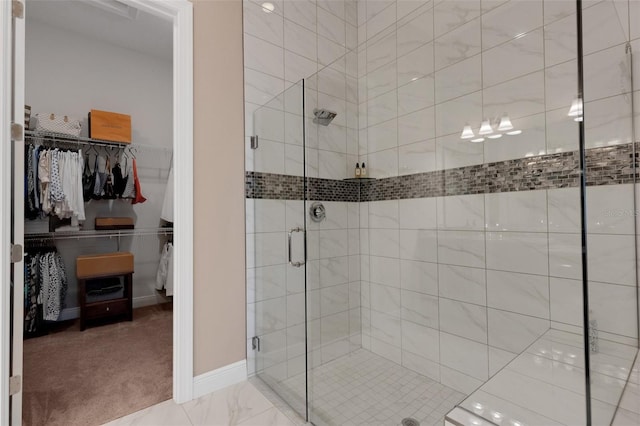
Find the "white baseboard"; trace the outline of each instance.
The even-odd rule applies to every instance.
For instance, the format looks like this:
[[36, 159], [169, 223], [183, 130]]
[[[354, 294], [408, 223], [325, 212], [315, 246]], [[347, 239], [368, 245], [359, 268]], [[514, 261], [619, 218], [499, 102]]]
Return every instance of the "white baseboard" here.
[[231, 385], [235, 384], [247, 379], [246, 359], [197, 376], [193, 380], [193, 397], [194, 399]]
[[[164, 296], [160, 295], [149, 295], [147, 296], [134, 297], [132, 303], [134, 309], [142, 307], [154, 305], [164, 303], [170, 300]], [[64, 321], [69, 320], [76, 319], [80, 317], [80, 307], [74, 307], [72, 308], [67, 308], [63, 309], [59, 317], [58, 321]]]

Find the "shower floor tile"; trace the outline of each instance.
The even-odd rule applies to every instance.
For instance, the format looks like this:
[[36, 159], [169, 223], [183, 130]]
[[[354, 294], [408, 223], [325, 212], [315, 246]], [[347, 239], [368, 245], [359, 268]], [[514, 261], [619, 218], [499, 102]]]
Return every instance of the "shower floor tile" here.
[[[442, 425], [446, 414], [465, 398], [465, 395], [364, 349], [360, 349], [350, 354], [313, 369], [309, 373], [309, 388], [311, 421], [317, 426], [324, 425], [348, 425], [387, 426], [400, 425], [402, 418], [413, 417], [423, 425]], [[305, 395], [305, 377], [304, 373], [288, 379], [275, 385], [285, 399], [297, 401]]]

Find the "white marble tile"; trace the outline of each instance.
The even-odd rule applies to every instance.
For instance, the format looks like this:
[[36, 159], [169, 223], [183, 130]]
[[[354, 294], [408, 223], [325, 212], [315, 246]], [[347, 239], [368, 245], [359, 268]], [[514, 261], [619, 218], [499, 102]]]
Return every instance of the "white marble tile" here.
[[288, 20], [284, 20], [284, 48], [312, 60], [317, 60], [317, 55], [316, 37], [315, 33], [306, 28]]
[[637, 1], [629, 2], [629, 7], [630, 21], [632, 24], [630, 30], [630, 36], [631, 40], [634, 40], [640, 38], [640, 25], [636, 24], [640, 21], [640, 5]]
[[439, 312], [440, 330], [451, 334], [469, 339], [481, 343], [487, 344], [487, 307], [476, 305], [443, 298], [439, 298]]
[[347, 2], [343, 1], [329, 0], [318, 0], [317, 3], [318, 7], [322, 8], [330, 12], [344, 21], [346, 18], [347, 6]]
[[318, 150], [319, 172], [319, 177], [327, 179], [341, 180], [347, 177], [347, 158], [346, 154], [333, 152], [330, 151]]
[[397, 86], [397, 62], [393, 61], [378, 68], [368, 74], [366, 78], [367, 90], [367, 99], [372, 99], [396, 88]]
[[624, 235], [599, 235], [593, 234], [588, 236], [587, 243], [589, 279], [595, 281], [606, 282], [634, 286], [635, 282], [634, 237]]
[[503, 193], [485, 194], [485, 207], [486, 229], [490, 231], [509, 231], [532, 232], [547, 232], [547, 202], [545, 189], [536, 191], [509, 192]]
[[397, 90], [393, 90], [373, 99], [368, 100], [367, 110], [368, 124], [371, 126], [397, 117]]
[[613, 2], [605, 1], [583, 10], [583, 17], [584, 51], [585, 55], [617, 45], [626, 42], [625, 29], [620, 20]]
[[423, 326], [437, 329], [439, 325], [439, 321], [438, 298], [436, 297], [410, 291], [406, 290], [401, 290], [402, 320], [410, 321]]
[[481, 55], [475, 55], [435, 72], [435, 102], [439, 103], [475, 92], [482, 89], [483, 78], [487, 78], [487, 73], [483, 74], [482, 65], [483, 63]]
[[567, 116], [567, 109], [564, 108], [546, 112], [547, 136], [547, 149], [548, 153], [555, 153], [573, 151], [578, 150], [579, 134], [579, 126], [572, 118]]
[[458, 133], [436, 138], [436, 169], [438, 170], [469, 166], [483, 163], [483, 144], [479, 143], [472, 143], [468, 140], [460, 139], [460, 133]]
[[402, 366], [434, 380], [440, 381], [440, 367], [438, 363], [427, 359], [410, 351], [404, 350], [402, 352]]
[[327, 316], [321, 318], [321, 337], [323, 345], [329, 344], [348, 337], [349, 331], [348, 311], [347, 311], [336, 314]]
[[465, 1], [447, 2], [441, 2], [434, 7], [435, 19], [434, 33], [436, 37], [449, 32], [457, 28], [467, 22], [474, 19], [480, 15], [480, 0], [463, 0]]
[[402, 321], [402, 347], [403, 351], [407, 351], [432, 361], [439, 361], [439, 334], [438, 330], [422, 326], [409, 321]]
[[625, 45], [620, 45], [588, 55], [584, 56], [584, 70], [585, 102], [630, 92], [631, 90], [631, 77], [628, 70], [630, 65], [628, 59], [625, 49]]
[[264, 105], [268, 103], [271, 106], [276, 106], [279, 104], [278, 100], [273, 101], [274, 97], [282, 93], [284, 89], [284, 81], [280, 78], [275, 77], [264, 73], [249, 69], [244, 69], [245, 81], [245, 102], [246, 102], [258, 105]]
[[346, 99], [346, 76], [343, 71], [329, 67], [325, 67], [317, 73], [318, 85], [318, 90], [324, 93], [340, 99]]
[[618, 234], [624, 234], [628, 235], [634, 233], [634, 223], [633, 186], [629, 184], [623, 185], [592, 186], [587, 188], [587, 229], [589, 233]]
[[489, 345], [504, 350], [515, 353], [520, 353], [546, 332], [550, 326], [549, 320], [542, 319], [505, 311], [489, 308], [488, 311], [488, 329]]
[[299, 1], [284, 1], [284, 17], [312, 31], [316, 31], [316, 21], [317, 15], [315, 2], [304, 0]]
[[[324, 317], [346, 311], [349, 309], [349, 301], [348, 284], [342, 284], [320, 289], [320, 304], [321, 316]], [[303, 314], [301, 320], [304, 321], [304, 300], [303, 298], [298, 306], [302, 307], [302, 312]]]
[[578, 280], [563, 279], [550, 277], [550, 306], [551, 320], [564, 323], [578, 326], [582, 326], [583, 322], [582, 287], [582, 282]]
[[524, 34], [541, 27], [543, 23], [543, 9], [542, 2], [526, 2], [512, 1], [494, 9], [483, 16], [482, 41], [485, 50], [512, 39], [517, 38]]
[[403, 55], [417, 48], [433, 39], [433, 10], [427, 10], [411, 20], [397, 29], [398, 45], [398, 56]]
[[400, 260], [400, 285], [402, 289], [409, 290], [416, 292], [437, 296], [439, 283], [438, 272], [438, 265], [434, 263], [405, 260]]
[[398, 229], [399, 225], [399, 204], [398, 200], [388, 200], [384, 201], [372, 201], [369, 205], [369, 224], [370, 228], [375, 228]]
[[502, 414], [501, 423], [508, 424], [529, 424], [555, 426], [559, 426], [562, 424], [531, 410], [513, 403], [509, 398], [500, 398], [482, 390], [478, 390], [462, 403], [462, 406], [474, 413], [492, 418], [491, 413], [496, 412]]
[[286, 301], [286, 312], [287, 330], [287, 334], [289, 334], [289, 328], [305, 323], [305, 293], [298, 293], [296, 294], [292, 294], [287, 296]]
[[398, 288], [372, 283], [370, 286], [371, 310], [398, 318], [401, 316], [401, 302], [400, 289]]
[[260, 267], [285, 263], [285, 238], [284, 233], [276, 232], [278, 233], [269, 233], [247, 234], [247, 247], [254, 247], [254, 250], [248, 251], [247, 265], [251, 266]]
[[385, 64], [390, 62], [396, 59], [396, 41], [397, 39], [395, 31], [383, 31], [380, 36], [376, 36], [373, 40], [367, 41], [366, 48], [366, 72], [370, 72]]
[[472, 268], [448, 265], [440, 264], [438, 267], [438, 273], [439, 295], [446, 298], [481, 305], [486, 305], [486, 275], [484, 269]]
[[371, 255], [395, 258], [399, 258], [400, 249], [399, 248], [399, 234], [397, 230], [383, 229], [372, 229], [369, 231], [370, 245], [370, 249]]
[[272, 299], [258, 302], [255, 304], [256, 326], [256, 332], [258, 335], [270, 333], [284, 329], [286, 326], [286, 317], [287, 313], [286, 306], [286, 297], [279, 297]]
[[549, 319], [549, 302], [550, 298], [549, 289], [549, 278], [545, 276], [540, 276], [488, 270], [487, 273], [487, 304], [489, 307], [507, 311], [516, 312], [540, 318]]
[[369, 154], [366, 163], [369, 174], [370, 177], [381, 178], [397, 176], [398, 174], [398, 148], [387, 150]]
[[258, 268], [247, 268], [247, 282], [254, 284], [248, 287], [247, 301], [251, 303], [255, 302], [284, 296], [286, 291], [286, 270], [284, 265], [277, 265]]
[[399, 0], [395, 3], [397, 3], [397, 16], [398, 20], [399, 20], [415, 10], [421, 7], [431, 7], [431, 1], [419, 0]]
[[629, 337], [633, 338], [637, 338], [637, 322], [635, 292], [634, 287], [602, 283], [590, 282], [589, 287], [590, 298], [589, 303], [590, 309], [593, 311], [589, 318], [596, 320], [598, 329], [602, 332], [607, 332]]
[[567, 234], [553, 233], [549, 235], [549, 272], [551, 276], [566, 278], [578, 279], [582, 278], [581, 238], [579, 234]]
[[416, 198], [412, 199], [403, 199], [399, 200], [399, 210], [400, 228], [405, 229], [434, 229], [437, 227], [436, 218], [436, 198]]
[[507, 112], [512, 120], [515, 118], [524, 117], [544, 112], [545, 105], [544, 92], [544, 71], [538, 71], [497, 85], [484, 90], [484, 99], [483, 97], [485, 118], [493, 118], [497, 119]]
[[577, 65], [575, 59], [561, 64], [545, 68], [545, 82], [546, 88], [545, 97], [546, 109], [549, 110], [559, 108], [567, 108], [577, 96]]
[[436, 230], [400, 230], [399, 235], [400, 239], [399, 250], [399, 256], [401, 259], [434, 262], [438, 261], [438, 236]]
[[484, 232], [470, 231], [438, 231], [438, 261], [441, 263], [461, 266], [480, 267], [485, 267], [485, 237]]
[[398, 85], [400, 86], [425, 76], [432, 74], [434, 70], [434, 46], [432, 41], [404, 55], [398, 57], [397, 61]]
[[569, 2], [560, 2], [553, 0], [544, 0], [544, 21], [545, 25], [547, 25], [558, 20], [566, 17], [572, 14], [576, 13], [576, 5]]
[[272, 75], [279, 78], [284, 78], [284, 51], [282, 47], [275, 45], [253, 36], [246, 34], [244, 38], [244, 66], [256, 70]]
[[[451, 368], [441, 365], [440, 370], [440, 379], [441, 383], [456, 390], [465, 394], [469, 394], [482, 385], [483, 381], [475, 378]], [[448, 422], [444, 425], [448, 426]]]
[[381, 11], [371, 18], [366, 24], [366, 29], [367, 39], [369, 39], [396, 22], [396, 9], [393, 4], [389, 4], [386, 8]]
[[460, 133], [466, 122], [472, 124], [482, 119], [482, 108], [483, 100], [481, 92], [477, 92], [472, 94], [436, 105], [436, 135], [439, 136], [454, 134], [459, 138]]
[[399, 117], [398, 118], [398, 141], [399, 145], [403, 145], [434, 138], [435, 136], [435, 127], [434, 123], [435, 109], [434, 107], [430, 107]]
[[188, 425], [192, 424], [183, 408], [172, 400], [168, 400], [120, 418], [105, 424], [104, 426], [131, 426], [135, 425], [146, 426], [163, 426]]
[[420, 78], [412, 77], [416, 79], [398, 88], [398, 114], [403, 115], [432, 106], [434, 103], [435, 98], [434, 91], [434, 78], [431, 76], [427, 76]]
[[274, 44], [281, 47], [283, 46], [283, 19], [281, 14], [271, 13], [265, 13], [260, 5], [246, 0], [243, 4], [244, 13], [243, 17], [244, 21], [244, 32]]
[[325, 230], [320, 232], [319, 237], [319, 244], [320, 249], [319, 251], [320, 257], [321, 259], [340, 256], [348, 256], [348, 234], [342, 230]]
[[432, 171], [436, 169], [436, 148], [435, 139], [428, 140], [401, 146], [398, 148], [399, 154], [399, 166], [398, 175], [406, 175]]
[[389, 344], [371, 336], [371, 351], [376, 354], [381, 356], [398, 364], [400, 364], [402, 360], [402, 352], [400, 347]]
[[506, 366], [518, 355], [516, 354], [493, 347], [489, 347], [489, 372], [490, 376], [493, 376]]
[[372, 126], [367, 129], [368, 149], [368, 153], [373, 153], [394, 148], [397, 146], [398, 128], [397, 119], [393, 119], [388, 121]]
[[238, 424], [249, 419], [254, 416], [273, 407], [273, 405], [251, 384], [245, 381], [184, 404], [183, 407], [194, 425], [217, 424]]
[[319, 267], [320, 277], [320, 287], [326, 287], [333, 286], [339, 284], [346, 284], [349, 280], [349, 270], [348, 257], [344, 256], [336, 257], [324, 259], [320, 259]]
[[399, 259], [396, 259], [384, 257], [371, 256], [370, 260], [371, 262], [370, 268], [371, 274], [370, 281], [392, 287], [400, 287], [400, 263]]
[[592, 102], [585, 103], [585, 116], [590, 118], [585, 123], [586, 142], [587, 148], [605, 146], [629, 143], [632, 141], [631, 128], [632, 117], [631, 114], [631, 100], [629, 96], [621, 95]]
[[399, 317], [389, 315], [373, 310], [371, 312], [371, 335], [372, 337], [395, 347], [400, 348], [401, 342], [401, 322]]
[[437, 197], [437, 205], [438, 229], [455, 230], [477, 230], [479, 231], [484, 229], [484, 195], [472, 195]]
[[627, 410], [623, 408], [618, 408], [614, 419], [611, 426], [632, 426], [630, 425], [640, 424], [640, 414]]
[[480, 380], [486, 380], [488, 377], [488, 353], [486, 345], [446, 333], [440, 331], [440, 357], [442, 365]]
[[499, 270], [527, 273], [542, 275], [548, 275], [548, 255], [547, 234], [537, 233], [502, 232], [503, 233], [489, 232], [486, 234], [487, 268]]
[[272, 232], [285, 231], [285, 200], [277, 200], [255, 199], [257, 200], [252, 200], [253, 210], [249, 212], [250, 205], [247, 203], [247, 220], [252, 217], [255, 232]]
[[[324, 220], [318, 224], [318, 228], [323, 230], [334, 229], [348, 229], [348, 203], [342, 202], [338, 202], [324, 201], [323, 204], [325, 207], [326, 216]], [[310, 204], [308, 200], [306, 204]]]
[[331, 40], [339, 44], [344, 45], [346, 44], [346, 29], [344, 20], [328, 12], [321, 8], [317, 8], [317, 28], [318, 34]]
[[263, 140], [267, 140], [279, 142], [285, 142], [285, 132], [284, 128], [285, 124], [285, 116], [283, 111], [276, 109], [267, 107], [263, 107], [254, 113], [254, 130]]
[[[573, 10], [571, 15], [560, 19], [545, 27], [545, 62], [546, 66], [551, 66], [577, 58], [577, 51], [575, 5], [573, 5]], [[550, 2], [559, 4], [564, 2]]]
[[342, 72], [346, 72], [346, 66], [344, 58], [346, 51], [346, 47], [343, 45], [330, 40], [321, 36], [317, 36], [318, 42], [317, 58], [319, 66], [331, 66], [335, 67], [339, 66]]
[[549, 232], [569, 232], [576, 233], [580, 231], [580, 209], [579, 188], [563, 188], [561, 189], [552, 189], [547, 191], [548, 207], [548, 214]]
[[[440, 70], [467, 58], [473, 57], [481, 52], [481, 26], [480, 19], [475, 19], [458, 28], [435, 39], [435, 69]], [[456, 2], [447, 2], [451, 4]]]

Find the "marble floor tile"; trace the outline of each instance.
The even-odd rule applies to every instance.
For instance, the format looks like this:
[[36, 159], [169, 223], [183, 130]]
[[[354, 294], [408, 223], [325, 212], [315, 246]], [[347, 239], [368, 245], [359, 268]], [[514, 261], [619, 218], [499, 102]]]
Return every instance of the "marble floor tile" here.
[[118, 419], [106, 424], [105, 426], [188, 426], [192, 424], [183, 408], [172, 400], [168, 400]]
[[296, 426], [293, 422], [278, 409], [273, 407], [255, 416], [245, 420], [239, 423], [240, 426]]
[[245, 381], [186, 403], [183, 406], [193, 425], [236, 425], [253, 417], [273, 407], [273, 404], [265, 397], [249, 382]]

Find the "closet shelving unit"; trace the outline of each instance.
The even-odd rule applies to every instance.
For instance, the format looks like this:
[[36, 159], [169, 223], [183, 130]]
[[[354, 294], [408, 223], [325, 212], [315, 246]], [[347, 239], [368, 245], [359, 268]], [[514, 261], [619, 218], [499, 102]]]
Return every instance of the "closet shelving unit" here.
[[[173, 227], [160, 227], [156, 228], [146, 228], [111, 230], [89, 230], [24, 233], [25, 243], [40, 243], [48, 241], [103, 238], [116, 239], [118, 252], [120, 251], [121, 239], [126, 237], [149, 236], [157, 235], [172, 238], [173, 234]], [[138, 144], [133, 145], [126, 143], [115, 142], [83, 137], [77, 137], [61, 134], [31, 131], [25, 131], [25, 143], [29, 144], [38, 143], [52, 147], [79, 149], [86, 146], [90, 147], [121, 150], [130, 153], [134, 159], [139, 150], [148, 150], [172, 151], [168, 148]], [[132, 315], [132, 288], [131, 273], [125, 277], [126, 286], [125, 295], [121, 298], [101, 302], [87, 303], [86, 296], [81, 297], [81, 329], [85, 328], [86, 317], [103, 317], [125, 313], [131, 321]], [[79, 280], [80, 292], [84, 293], [85, 280]], [[96, 311], [105, 310], [108, 311], [113, 310], [112, 314], [105, 315]]]

